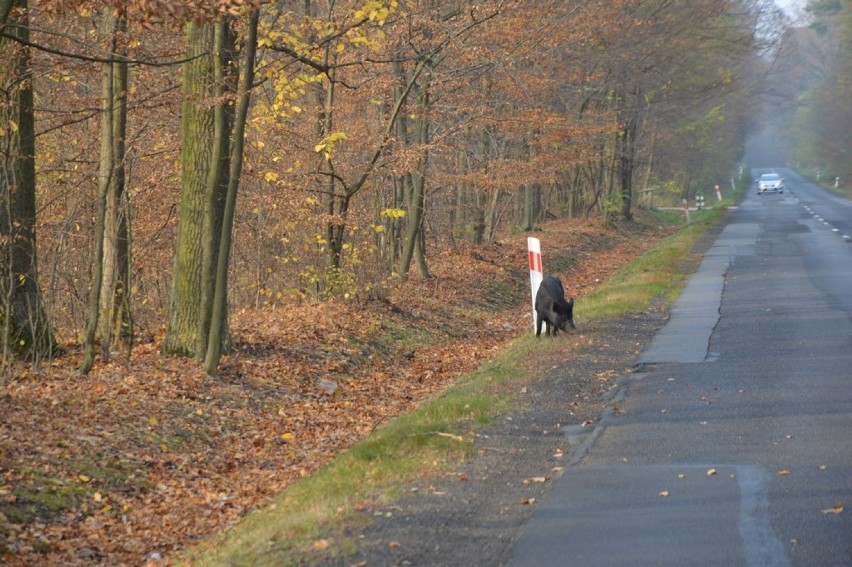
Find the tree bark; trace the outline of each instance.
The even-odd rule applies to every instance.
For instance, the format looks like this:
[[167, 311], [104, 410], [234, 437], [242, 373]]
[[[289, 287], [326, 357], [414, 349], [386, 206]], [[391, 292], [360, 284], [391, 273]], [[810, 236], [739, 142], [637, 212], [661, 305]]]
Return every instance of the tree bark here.
[[[188, 62], [183, 66], [182, 169], [179, 223], [167, 331], [162, 348], [164, 353], [205, 358], [210, 320], [213, 286], [209, 283], [214, 274], [220, 235], [224, 197], [227, 186], [224, 172], [228, 152], [222, 149], [222, 137], [229, 135], [227, 113], [221, 107], [227, 105], [222, 87], [225, 72], [215, 68], [226, 66], [222, 59], [230, 53], [220, 47], [230, 33], [226, 22], [207, 24], [190, 24], [188, 28]], [[218, 25], [220, 42], [216, 45]]]
[[[106, 65], [112, 65], [112, 99], [110, 103], [112, 112], [111, 157], [101, 155], [101, 168], [109, 167], [111, 173], [106, 198], [102, 287], [100, 297], [100, 314], [97, 337], [105, 354], [122, 339], [132, 335], [129, 296], [129, 234], [126, 196], [125, 150], [127, 111], [128, 65], [124, 58], [127, 49], [113, 40], [113, 53], [115, 61]], [[126, 31], [126, 20], [123, 13], [117, 16], [110, 10], [104, 10], [104, 28], [113, 38]], [[103, 108], [107, 108], [106, 100]]]
[[[428, 159], [429, 127], [427, 112], [429, 105], [429, 78], [428, 73], [423, 83], [420, 87], [420, 101], [421, 107], [415, 122], [416, 142], [421, 148], [421, 156], [418, 162], [417, 171], [411, 173], [411, 191], [409, 208], [407, 217], [408, 223], [406, 231], [405, 243], [400, 264], [399, 274], [405, 277], [409, 272], [412, 260], [415, 259], [415, 252], [418, 238], [422, 238], [422, 226], [425, 204], [425, 171]], [[424, 256], [418, 258], [418, 264], [420, 276], [425, 278], [429, 275]], [[421, 247], [421, 251], [426, 249]]]
[[254, 9], [251, 13], [246, 44], [246, 50], [243, 79], [239, 96], [239, 104], [233, 130], [230, 164], [231, 169], [223, 219], [220, 243], [218, 253], [212, 314], [205, 361], [205, 371], [212, 376], [216, 375], [224, 339], [227, 305], [228, 272], [237, 194], [242, 169], [245, 128], [253, 83], [259, 13], [259, 9]]
[[8, 364], [16, 355], [37, 359], [42, 356], [51, 356], [56, 347], [52, 331], [44, 307], [38, 282], [35, 221], [36, 211], [35, 141], [33, 107], [33, 88], [29, 49], [26, 45], [29, 40], [28, 4], [26, 0], [13, 0], [2, 5], [1, 24], [10, 24], [3, 31], [11, 37], [0, 37], [0, 53], [5, 63], [0, 66], [0, 130], [4, 131], [0, 138], [0, 272], [0, 316], [3, 328], [3, 363]]
[[79, 369], [80, 374], [88, 374], [94, 364], [96, 336], [99, 320], [101, 291], [103, 286], [104, 266], [104, 258], [105, 222], [108, 190], [112, 182], [114, 161], [113, 126], [113, 85], [113, 76], [114, 68], [111, 62], [103, 65], [100, 155], [100, 164], [95, 232], [96, 253], [92, 274], [88, 320], [86, 329], [83, 361]]

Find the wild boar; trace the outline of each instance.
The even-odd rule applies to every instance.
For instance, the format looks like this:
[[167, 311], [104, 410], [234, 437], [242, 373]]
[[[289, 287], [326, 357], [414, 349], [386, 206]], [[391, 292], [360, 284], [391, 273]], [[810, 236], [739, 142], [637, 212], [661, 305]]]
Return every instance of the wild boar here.
[[546, 335], [555, 337], [559, 329], [568, 332], [568, 328], [576, 329], [573, 320], [573, 310], [574, 302], [573, 298], [566, 302], [562, 283], [557, 277], [551, 275], [544, 277], [538, 289], [535, 300], [536, 322], [536, 336], [540, 336], [543, 323], [546, 327]]

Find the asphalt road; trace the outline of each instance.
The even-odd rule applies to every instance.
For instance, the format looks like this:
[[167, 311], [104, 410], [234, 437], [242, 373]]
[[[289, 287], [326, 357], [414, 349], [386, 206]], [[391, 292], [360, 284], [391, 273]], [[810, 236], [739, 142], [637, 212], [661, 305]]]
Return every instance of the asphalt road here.
[[583, 449], [538, 506], [513, 549], [511, 565], [744, 565], [751, 566], [818, 565], [833, 566], [852, 565], [852, 241], [852, 205], [809, 184], [791, 170], [779, 168], [789, 191], [759, 196], [750, 189], [674, 306], [670, 320], [641, 355], [639, 371], [628, 376], [598, 427], [588, 436]]

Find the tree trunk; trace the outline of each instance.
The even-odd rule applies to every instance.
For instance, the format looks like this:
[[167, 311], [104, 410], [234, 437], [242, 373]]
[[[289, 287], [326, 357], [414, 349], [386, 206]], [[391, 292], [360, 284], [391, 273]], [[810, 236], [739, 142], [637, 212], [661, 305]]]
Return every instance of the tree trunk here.
[[[116, 159], [115, 128], [114, 123], [115, 113], [115, 62], [103, 63], [102, 92], [99, 175], [95, 235], [95, 261], [92, 273], [88, 319], [85, 336], [84, 357], [78, 372], [88, 374], [94, 363], [96, 342], [101, 310], [102, 292], [106, 287], [104, 281], [107, 275], [111, 278], [115, 278], [114, 258], [109, 270], [105, 268], [105, 252], [108, 229], [106, 223], [108, 196], [111, 188], [115, 186], [114, 178]], [[115, 54], [117, 20], [112, 15], [110, 10], [105, 19], [111, 39], [110, 53]], [[109, 332], [106, 341], [101, 343], [102, 358], [108, 358], [109, 346]], [[112, 313], [110, 309], [106, 318], [111, 319]]]
[[[408, 273], [414, 256], [418, 238], [422, 238], [421, 234], [425, 203], [425, 171], [428, 159], [428, 152], [425, 148], [429, 142], [429, 125], [427, 117], [427, 111], [429, 104], [429, 80], [428, 74], [420, 88], [420, 99], [421, 107], [415, 122], [416, 142], [421, 148], [421, 155], [417, 165], [417, 170], [411, 174], [411, 192], [405, 242], [399, 272], [404, 278]], [[428, 277], [428, 268], [426, 267], [425, 256], [418, 259], [419, 272], [422, 277]]]
[[635, 165], [635, 160], [637, 128], [637, 118], [631, 114], [623, 123], [619, 169], [620, 173], [621, 217], [626, 220], [630, 220], [632, 216], [633, 192], [633, 176]]
[[[110, 104], [112, 110], [111, 157], [101, 155], [101, 168], [110, 167], [111, 174], [106, 196], [103, 269], [102, 287], [100, 297], [100, 314], [97, 333], [97, 337], [105, 353], [123, 337], [128, 337], [132, 334], [129, 299], [129, 235], [126, 196], [125, 163], [125, 147], [127, 116], [128, 65], [124, 58], [127, 49], [114, 43], [113, 55], [116, 59], [112, 64], [112, 100]], [[123, 14], [116, 17], [111, 10], [104, 10], [104, 30], [114, 37], [126, 31], [126, 21]], [[106, 100], [103, 107], [107, 108]]]
[[36, 360], [42, 356], [51, 356], [56, 346], [44, 307], [38, 282], [35, 223], [36, 209], [35, 142], [33, 108], [33, 87], [28, 44], [29, 34], [26, 0], [14, 0], [3, 3], [0, 24], [10, 24], [3, 31], [11, 37], [0, 37], [0, 53], [5, 63], [0, 66], [0, 129], [3, 133], [0, 137], [0, 242], [0, 317], [3, 329], [3, 364], [7, 364], [15, 356], [25, 356]]
[[[203, 360], [208, 349], [210, 327], [212, 323], [217, 266], [222, 235], [225, 205], [229, 186], [230, 166], [231, 137], [234, 120], [234, 108], [228, 95], [235, 93], [236, 67], [234, 58], [235, 40], [227, 17], [214, 23], [212, 68], [215, 103], [213, 107], [213, 130], [211, 168], [207, 176], [206, 199], [202, 248], [203, 252], [201, 298], [198, 344], [196, 348], [196, 356]], [[222, 337], [228, 335], [223, 328]]]
[[522, 229], [527, 232], [534, 230], [537, 214], [537, 195], [539, 186], [536, 184], [528, 184], [521, 187], [520, 191], [523, 197], [523, 216]]
[[227, 307], [227, 294], [228, 274], [237, 192], [242, 169], [245, 128], [253, 83], [259, 13], [259, 9], [254, 9], [251, 13], [246, 44], [246, 50], [243, 81], [240, 90], [239, 104], [234, 123], [231, 152], [229, 182], [222, 225], [221, 238], [218, 253], [212, 314], [205, 361], [205, 371], [211, 376], [216, 374], [221, 352], [221, 347], [225, 339], [225, 326]]
[[[229, 27], [225, 21], [211, 24], [190, 24], [188, 28], [188, 62], [183, 66], [182, 170], [179, 225], [167, 330], [162, 349], [164, 353], [204, 358], [206, 353], [214, 285], [210, 283], [215, 271], [227, 183], [228, 137], [230, 133], [230, 114], [223, 96], [227, 87], [234, 66], [230, 64], [232, 38]], [[212, 108], [209, 98], [216, 97]]]

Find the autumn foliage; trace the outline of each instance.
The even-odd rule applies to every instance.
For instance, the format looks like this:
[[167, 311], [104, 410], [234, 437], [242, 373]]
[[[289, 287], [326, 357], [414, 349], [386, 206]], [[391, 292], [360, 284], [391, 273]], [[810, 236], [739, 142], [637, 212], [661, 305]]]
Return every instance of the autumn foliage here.
[[[506, 343], [531, 328], [525, 242], [521, 236], [474, 249], [464, 246], [433, 258], [434, 278], [393, 287], [385, 299], [362, 302], [312, 301], [276, 308], [239, 310], [233, 315], [234, 353], [224, 361], [220, 380], [209, 377], [190, 360], [159, 355], [156, 341], [136, 347], [129, 367], [120, 359], [98, 366], [85, 378], [77, 377], [74, 352], [39, 370], [23, 370], [7, 383], [0, 434], [0, 547], [10, 564], [138, 564], [155, 557], [173, 559], [182, 548], [229, 525], [388, 420], [405, 412], [490, 356]], [[579, 298], [653, 242], [661, 233], [611, 230], [595, 223], [573, 221], [547, 231], [545, 264], [562, 276], [568, 293]]]
[[[542, 4], [517, 0], [455, 1], [354, 0], [319, 2], [12, 0], [0, 3], [0, 56], [18, 63], [0, 68], [0, 298], [4, 370], [0, 402], [0, 557], [23, 563], [133, 563], [164, 556], [226, 525], [389, 418], [406, 411], [526, 328], [524, 232], [545, 228], [568, 292], [577, 297], [648, 243], [642, 233], [613, 230], [640, 214], [651, 191], [657, 204], [689, 196], [730, 173], [741, 153], [751, 68], [760, 40], [751, 32], [766, 8], [762, 0], [599, 0]], [[222, 344], [231, 353], [204, 373], [197, 360], [159, 355], [174, 324], [176, 280], [187, 262], [222, 244], [229, 254]], [[183, 249], [177, 234], [189, 225], [192, 199], [205, 199], [199, 251]], [[111, 332], [96, 336], [94, 323], [113, 299], [122, 312]], [[227, 181], [237, 194], [233, 232], [221, 228]], [[258, 50], [248, 90], [237, 86], [253, 49]], [[21, 161], [36, 166], [33, 180], [15, 174]], [[30, 327], [52, 336], [41, 346], [24, 332]], [[204, 275], [185, 295], [207, 293]], [[244, 121], [233, 110], [249, 102]], [[211, 193], [190, 194], [192, 182]], [[111, 268], [126, 280], [104, 278]], [[19, 141], [35, 138], [35, 152]], [[81, 365], [83, 343], [91, 357]]]

